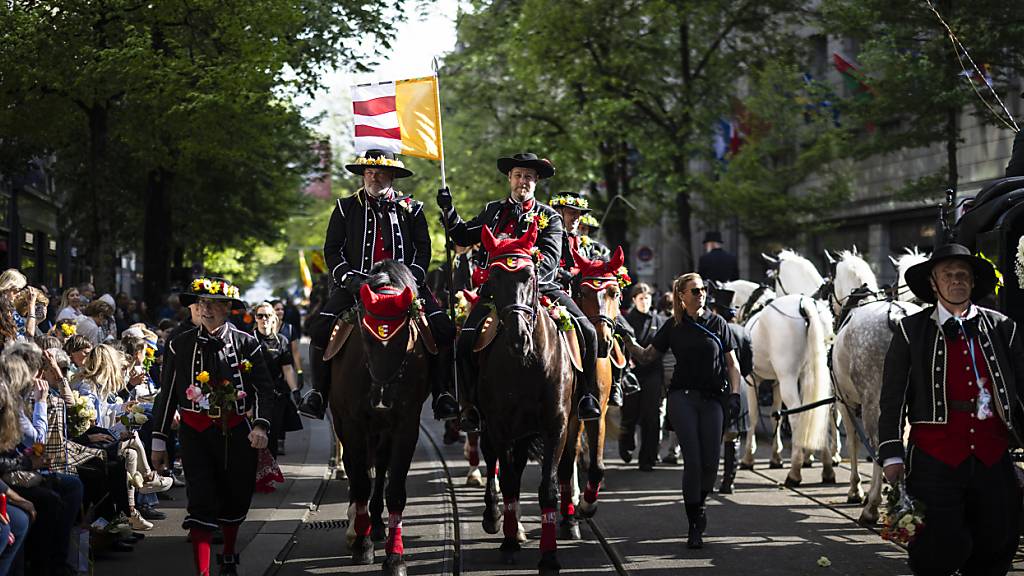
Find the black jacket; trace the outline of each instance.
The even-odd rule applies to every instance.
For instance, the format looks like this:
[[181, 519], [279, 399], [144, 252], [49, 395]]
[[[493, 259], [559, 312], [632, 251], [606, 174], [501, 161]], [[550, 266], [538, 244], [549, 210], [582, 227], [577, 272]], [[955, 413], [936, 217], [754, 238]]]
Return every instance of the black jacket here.
[[[559, 288], [556, 276], [561, 255], [563, 231], [561, 219], [557, 212], [548, 206], [535, 200], [531, 208], [520, 216], [516, 228], [516, 236], [519, 237], [526, 233], [531, 220], [540, 214], [546, 217], [546, 225], [538, 230], [538, 238], [535, 245], [541, 252], [542, 258], [536, 271], [540, 289], [545, 292]], [[493, 232], [507, 207], [511, 204], [511, 200], [490, 201], [483, 209], [480, 214], [468, 222], [462, 220], [453, 208], [450, 217], [449, 234], [454, 242], [461, 246], [471, 246], [481, 242], [481, 232], [484, 225], [488, 226]], [[482, 266], [487, 266], [487, 251], [482, 247], [474, 252], [477, 263]]]
[[738, 279], [739, 277], [737, 258], [732, 254], [721, 248], [717, 248], [706, 253], [700, 257], [698, 267], [698, 273], [706, 280], [712, 280], [722, 282], [726, 282]]
[[[200, 406], [186, 397], [186, 389], [196, 381], [196, 376], [205, 370], [214, 377], [218, 375], [231, 379], [237, 389], [245, 391], [246, 397], [236, 403], [235, 411], [238, 415], [253, 410], [253, 425], [263, 425], [269, 432], [274, 397], [273, 384], [258, 342], [255, 337], [240, 330], [228, 322], [225, 339], [230, 338], [235, 353], [234, 357], [226, 353], [228, 349], [221, 340], [212, 336], [202, 327], [190, 329], [169, 340], [166, 347], [161, 387], [153, 408], [154, 422], [153, 435], [164, 439], [168, 437], [175, 411], [202, 412]], [[242, 366], [243, 361], [251, 362], [251, 368], [247, 372]]]
[[[374, 263], [373, 259], [377, 220], [384, 215], [373, 209], [368, 209], [365, 192], [361, 189], [353, 195], [338, 199], [328, 225], [324, 247], [325, 260], [335, 284], [340, 285], [343, 276], [352, 270], [366, 275]], [[424, 283], [431, 256], [431, 242], [422, 203], [408, 198], [391, 205], [398, 216], [399, 231], [392, 230], [391, 242], [393, 258], [409, 267], [420, 286]]]
[[[878, 457], [881, 462], [894, 457], [904, 458], [903, 431], [905, 418], [912, 424], [942, 424], [948, 421], [946, 386], [945, 338], [936, 322], [937, 310], [933, 306], [900, 320], [885, 359], [880, 404]], [[979, 316], [978, 329], [988, 371], [992, 380], [994, 410], [1006, 425], [1011, 435], [1011, 443], [1020, 444], [1019, 426], [1024, 425], [1024, 405], [1016, 379], [1024, 376], [1024, 345], [1013, 321], [996, 311], [977, 307]]]
[[[634, 332], [636, 340], [641, 347], [645, 347], [651, 343], [654, 336], [665, 323], [666, 319], [652, 310], [644, 315], [634, 307], [626, 314], [625, 318]], [[660, 375], [663, 371], [663, 362], [659, 359], [658, 361], [636, 366], [633, 371], [640, 377], [644, 377], [650, 374], [656, 373]]]

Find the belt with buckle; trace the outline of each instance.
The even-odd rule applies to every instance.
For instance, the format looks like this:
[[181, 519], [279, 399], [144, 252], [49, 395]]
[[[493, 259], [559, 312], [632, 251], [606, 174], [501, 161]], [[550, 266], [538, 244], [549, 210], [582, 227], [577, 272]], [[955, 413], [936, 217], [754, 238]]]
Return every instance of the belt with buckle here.
[[964, 401], [958, 401], [954, 400], [948, 402], [949, 409], [955, 412], [974, 412], [976, 409], [976, 400]]

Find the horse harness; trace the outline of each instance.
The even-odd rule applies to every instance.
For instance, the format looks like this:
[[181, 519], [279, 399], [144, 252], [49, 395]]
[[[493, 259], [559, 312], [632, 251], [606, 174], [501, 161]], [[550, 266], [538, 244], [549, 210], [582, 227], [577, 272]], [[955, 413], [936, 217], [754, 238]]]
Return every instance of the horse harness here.
[[[504, 306], [498, 313], [499, 318], [502, 322], [506, 314], [521, 314], [528, 317], [529, 332], [532, 333], [535, 327], [539, 306], [539, 280], [533, 268], [533, 259], [531, 255], [509, 254], [488, 262], [488, 267], [503, 260], [510, 265], [514, 265], [516, 270], [523, 268], [529, 267], [531, 271], [531, 278], [533, 291], [532, 302], [530, 306], [518, 303], [518, 302]], [[522, 265], [517, 262], [513, 263], [512, 260], [529, 260], [528, 264]]]
[[771, 299], [757, 307], [760, 299], [768, 289], [767, 285], [762, 283], [755, 289], [744, 303], [740, 310], [739, 315], [742, 319], [747, 319], [764, 309], [764, 307], [772, 301]]

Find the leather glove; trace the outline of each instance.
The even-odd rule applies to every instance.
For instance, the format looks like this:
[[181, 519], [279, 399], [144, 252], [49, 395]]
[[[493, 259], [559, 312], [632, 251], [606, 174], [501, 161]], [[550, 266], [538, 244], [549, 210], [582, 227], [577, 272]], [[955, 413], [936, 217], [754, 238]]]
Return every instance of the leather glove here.
[[453, 198], [449, 188], [445, 187], [438, 190], [436, 200], [438, 206], [443, 212], [447, 212], [453, 208]]
[[359, 291], [362, 284], [366, 282], [367, 276], [357, 271], [353, 270], [346, 274], [342, 281], [342, 287], [355, 296], [358, 297]]
[[727, 401], [728, 413], [727, 421], [733, 421], [739, 418], [741, 411], [741, 399], [739, 393], [731, 393]]

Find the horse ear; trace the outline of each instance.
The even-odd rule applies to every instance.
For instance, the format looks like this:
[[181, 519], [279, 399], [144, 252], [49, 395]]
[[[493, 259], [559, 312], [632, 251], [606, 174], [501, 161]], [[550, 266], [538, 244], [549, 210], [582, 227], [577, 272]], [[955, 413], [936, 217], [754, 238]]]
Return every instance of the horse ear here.
[[888, 256], [889, 260], [892, 264], [894, 268], [899, 269], [899, 260], [890, 255], [891, 256]]
[[577, 248], [570, 242], [570, 251], [572, 258], [575, 263], [576, 267], [582, 270], [588, 270], [594, 266], [593, 262], [580, 254], [579, 253]]
[[825, 249], [824, 252], [825, 258], [827, 263], [834, 266], [836, 263], [835, 257], [828, 251], [830, 250]]
[[623, 266], [624, 262], [624, 253], [622, 248], [620, 244], [616, 249], [612, 255], [610, 261], [610, 266], [612, 272], [616, 271]]
[[527, 249], [532, 248], [535, 244], [538, 237], [539, 230], [536, 219], [532, 220], [528, 229], [526, 233], [523, 238], [525, 239]]
[[371, 307], [377, 303], [379, 299], [378, 295], [371, 289], [368, 283], [364, 283], [360, 288], [360, 297], [362, 302], [365, 307]]
[[779, 260], [776, 258], [768, 255], [762, 252], [761, 255], [762, 258], [769, 268], [776, 269], [779, 265]]
[[413, 293], [411, 287], [407, 286], [402, 292], [399, 297], [399, 303], [402, 308], [408, 308], [411, 306], [413, 299]]
[[496, 242], [496, 240], [488, 226], [484, 225], [481, 232], [481, 241], [483, 245], [485, 251], [489, 254], [493, 252]]

